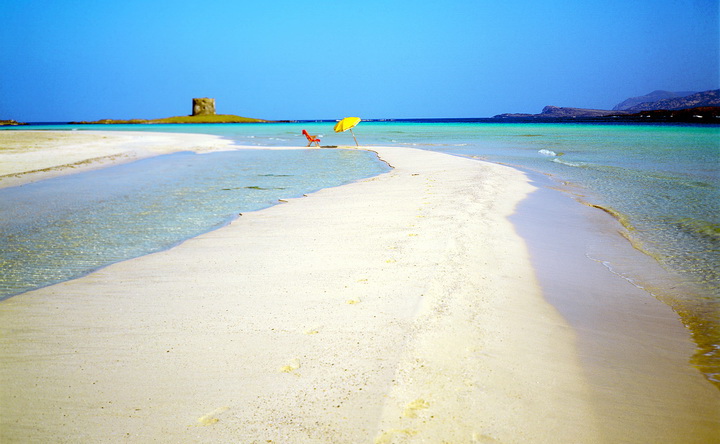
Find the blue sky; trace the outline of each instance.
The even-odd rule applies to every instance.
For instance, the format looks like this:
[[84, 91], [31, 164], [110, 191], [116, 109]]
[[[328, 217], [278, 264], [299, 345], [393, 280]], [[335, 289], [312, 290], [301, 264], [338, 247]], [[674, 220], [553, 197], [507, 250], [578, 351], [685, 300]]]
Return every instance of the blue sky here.
[[720, 26], [717, 0], [447, 1], [398, 0], [343, 2], [334, 1], [156, 0], [99, 1], [95, 0], [17, 0], [5, 2], [0, 11], [0, 118], [24, 121], [61, 121], [109, 118], [154, 118], [190, 114], [192, 97], [215, 97], [218, 112], [269, 119], [331, 119], [352, 115], [368, 118], [486, 117], [505, 112], [538, 112], [546, 105], [608, 109], [627, 98], [660, 89], [678, 91], [717, 89], [719, 85]]

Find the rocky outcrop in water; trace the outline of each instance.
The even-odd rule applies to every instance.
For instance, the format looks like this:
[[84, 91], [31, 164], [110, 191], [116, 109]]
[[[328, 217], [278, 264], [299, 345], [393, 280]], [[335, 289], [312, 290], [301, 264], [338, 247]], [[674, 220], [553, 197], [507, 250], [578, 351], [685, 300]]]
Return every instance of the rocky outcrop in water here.
[[226, 114], [216, 114], [214, 98], [192, 98], [193, 104], [192, 115], [184, 116], [179, 116], [157, 119], [103, 119], [95, 121], [89, 121], [69, 122], [75, 124], [181, 124], [204, 123], [250, 123], [269, 122], [265, 120]]
[[180, 116], [158, 119], [132, 119], [128, 120], [116, 119], [103, 119], [95, 121], [75, 121], [69, 123], [76, 124], [182, 124], [205, 123], [254, 123], [271, 122], [266, 120], [250, 118], [233, 115], [216, 115]]

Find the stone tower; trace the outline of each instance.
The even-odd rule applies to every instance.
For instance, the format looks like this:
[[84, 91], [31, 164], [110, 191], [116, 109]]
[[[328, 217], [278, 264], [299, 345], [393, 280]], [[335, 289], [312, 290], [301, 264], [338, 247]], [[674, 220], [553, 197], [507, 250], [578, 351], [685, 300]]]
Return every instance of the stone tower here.
[[215, 106], [215, 98], [193, 98], [193, 109], [192, 116], [201, 115], [216, 115]]

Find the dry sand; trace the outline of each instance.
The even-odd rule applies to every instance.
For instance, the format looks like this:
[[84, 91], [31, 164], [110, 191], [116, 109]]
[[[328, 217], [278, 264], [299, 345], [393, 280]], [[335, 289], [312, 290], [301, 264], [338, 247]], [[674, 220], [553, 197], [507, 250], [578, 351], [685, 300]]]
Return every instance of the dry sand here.
[[[628, 442], [713, 442], [720, 434], [720, 394], [680, 357], [661, 360], [662, 365], [678, 367], [673, 380], [658, 380], [653, 400], [666, 406], [662, 410], [646, 408], [646, 400], [636, 403], [610, 386], [602, 389], [615, 395], [600, 399], [579, 358], [575, 331], [542, 295], [525, 244], [506, 217], [533, 188], [521, 171], [433, 152], [401, 148], [375, 148], [381, 157], [395, 168], [389, 173], [341, 187], [324, 190], [262, 211], [245, 214], [229, 226], [188, 241], [173, 249], [110, 266], [83, 278], [20, 295], [0, 303], [0, 442], [52, 442], [443, 443], [580, 443], [611, 442], [605, 430], [642, 427], [648, 440]], [[622, 417], [607, 414], [609, 404], [623, 401]], [[690, 418], [685, 409], [690, 399], [695, 407]]]

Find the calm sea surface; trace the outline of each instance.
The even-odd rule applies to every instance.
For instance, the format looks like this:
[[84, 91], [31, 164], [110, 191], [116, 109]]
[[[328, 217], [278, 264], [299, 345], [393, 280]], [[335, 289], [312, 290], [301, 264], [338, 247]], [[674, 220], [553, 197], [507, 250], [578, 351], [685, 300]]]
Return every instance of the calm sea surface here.
[[[361, 145], [389, 145], [415, 147], [498, 162], [550, 175], [559, 183], [570, 183], [587, 203], [604, 207], [623, 223], [630, 241], [678, 277], [679, 287], [652, 289], [654, 295], [673, 307], [692, 331], [700, 349], [695, 359], [709, 378], [720, 383], [720, 125], [675, 125], [449, 122], [362, 122], [354, 131]], [[72, 191], [76, 206], [102, 207], [106, 199], [90, 184], [93, 179], [102, 183], [107, 173], [119, 179], [130, 173], [133, 178], [121, 194], [107, 188], [106, 193], [117, 194], [109, 207], [139, 191], [146, 193], [139, 201], [128, 201], [127, 207], [150, 212], [174, 195], [193, 202], [169, 203], [155, 218], [138, 223], [155, 226], [170, 224], [183, 228], [157, 231], [174, 233], [157, 246], [140, 242], [127, 256], [132, 257], [166, 247], [223, 224], [238, 211], [248, 211], [272, 204], [273, 200], [379, 173], [384, 169], [371, 156], [352, 151], [317, 150], [296, 155], [304, 158], [298, 163], [291, 151], [282, 151], [279, 158], [248, 165], [247, 176], [233, 176], [239, 166], [228, 168], [234, 172], [219, 174], [215, 165], [200, 173], [189, 168], [161, 184], [164, 198], [141, 183], [147, 175], [123, 172], [120, 166], [69, 179], [52, 179], [65, 182], [65, 196], [77, 187], [89, 186], [88, 191]], [[36, 230], [53, 214], [52, 208], [25, 207], [0, 193], [4, 224], [13, 219], [10, 238], [3, 224], [2, 280], [11, 274], [14, 280], [46, 272], [21, 264], [28, 241], [36, 236], [40, 245], [50, 236], [59, 248], [38, 259], [48, 269], [55, 269], [70, 258], [87, 257], [78, 253], [88, 246], [85, 239], [72, 240], [71, 231], [94, 224], [81, 214], [57, 218], [59, 226], [54, 234]], [[175, 125], [56, 125], [29, 129], [81, 129], [211, 133], [234, 139], [241, 145], [274, 146], [305, 146], [302, 128], [320, 136], [323, 145], [353, 145], [350, 133], [334, 134], [332, 121], [270, 124]], [[232, 204], [213, 222], [194, 222], [198, 215], [210, 211], [204, 207], [206, 200], [226, 200], [230, 194], [244, 203]], [[197, 159], [211, 156], [183, 154], [147, 160], [161, 169], [171, 161], [195, 163]], [[127, 239], [128, 233], [114, 233], [127, 222], [116, 214], [116, 220], [104, 215], [100, 219], [117, 238]], [[261, 203], [245, 204], [243, 200], [269, 190], [277, 191]], [[51, 180], [37, 184], [39, 196], [59, 188]], [[177, 215], [177, 208], [193, 207], [193, 216]], [[198, 182], [195, 188], [186, 188], [187, 178]], [[19, 288], [1, 290], [7, 295], [19, 293]], [[214, 195], [200, 195], [201, 190], [218, 190]], [[99, 267], [98, 262], [89, 261], [88, 270]], [[264, 157], [244, 151], [239, 156]], [[178, 168], [169, 165], [161, 175]], [[106, 263], [122, 260], [111, 256]], [[292, 163], [289, 169], [277, 166]], [[306, 178], [322, 177], [314, 182]]]
[[366, 151], [331, 150], [239, 150], [204, 154], [185, 152], [154, 157], [112, 167], [64, 176], [0, 190], [0, 300], [33, 289], [78, 277], [109, 264], [169, 248], [183, 241], [227, 224], [241, 213], [269, 207], [278, 203], [278, 199], [295, 197], [324, 188], [342, 185], [351, 181], [377, 175], [390, 169], [373, 154]]

